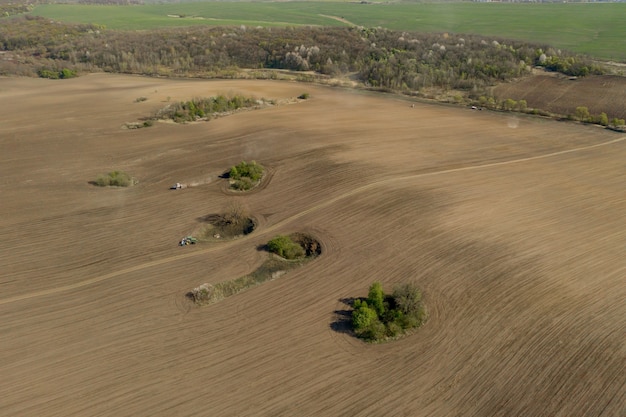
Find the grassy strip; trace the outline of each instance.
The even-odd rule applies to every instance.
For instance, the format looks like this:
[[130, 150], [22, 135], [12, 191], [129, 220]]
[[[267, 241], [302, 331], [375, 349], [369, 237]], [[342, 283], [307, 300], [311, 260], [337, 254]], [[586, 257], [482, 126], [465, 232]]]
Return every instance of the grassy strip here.
[[252, 273], [232, 280], [220, 282], [214, 285], [204, 284], [191, 291], [186, 295], [198, 305], [208, 305], [219, 301], [267, 281], [277, 278], [290, 270], [303, 265], [313, 258], [306, 258], [296, 261], [288, 261], [272, 255], [256, 270]]

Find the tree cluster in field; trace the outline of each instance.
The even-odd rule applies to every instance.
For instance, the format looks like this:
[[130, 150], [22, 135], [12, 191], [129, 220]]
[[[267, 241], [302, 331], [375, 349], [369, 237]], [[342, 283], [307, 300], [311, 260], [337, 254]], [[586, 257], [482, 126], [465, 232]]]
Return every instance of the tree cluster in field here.
[[467, 90], [477, 94], [489, 85], [524, 75], [535, 65], [579, 75], [602, 71], [590, 59], [540, 45], [469, 35], [432, 34], [401, 32], [377, 28], [325, 28], [315, 27], [283, 28], [209, 27], [191, 27], [145, 31], [111, 31], [100, 26], [64, 24], [27, 15], [5, 20], [0, 28], [0, 50], [19, 53], [19, 58], [0, 62], [0, 74], [35, 75], [41, 68], [56, 71], [66, 68], [82, 71], [102, 71], [151, 75], [222, 77], [234, 76], [238, 69], [285, 69], [297, 71], [314, 71], [320, 74], [335, 76], [352, 72], [365, 84], [374, 88], [413, 92], [430, 88]]
[[352, 322], [353, 328], [358, 337], [371, 342], [376, 342], [397, 337], [409, 330], [418, 327], [424, 322], [426, 315], [419, 288], [414, 283], [406, 283], [396, 286], [391, 295], [384, 294], [381, 282], [376, 282], [371, 285], [366, 299], [356, 299], [353, 304]]
[[96, 185], [103, 187], [108, 186], [127, 187], [133, 185], [134, 181], [132, 177], [128, 174], [124, 172], [116, 170], [108, 173], [99, 175], [95, 181], [92, 182]]
[[557, 72], [572, 76], [586, 76], [590, 74], [597, 74], [603, 72], [597, 68], [597, 66], [577, 59], [571, 56], [562, 56], [554, 54], [549, 56], [549, 57], [542, 53], [539, 57], [538, 61], [538, 65], [542, 66], [551, 71]]
[[220, 94], [219, 96], [193, 99], [189, 101], [171, 104], [157, 112], [154, 118], [161, 119], [170, 119], [178, 123], [190, 122], [202, 119], [209, 119], [213, 114], [229, 112], [243, 108], [248, 108], [258, 106], [259, 102], [255, 98], [236, 95], [229, 97]]
[[249, 190], [260, 181], [265, 170], [263, 166], [255, 161], [247, 162], [243, 161], [231, 168], [228, 175], [231, 182], [231, 188], [241, 191]]

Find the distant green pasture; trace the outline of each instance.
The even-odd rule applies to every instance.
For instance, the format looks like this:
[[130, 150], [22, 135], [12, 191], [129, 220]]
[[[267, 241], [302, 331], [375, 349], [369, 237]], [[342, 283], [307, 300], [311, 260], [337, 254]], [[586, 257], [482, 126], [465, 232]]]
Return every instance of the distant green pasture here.
[[294, 26], [305, 25], [339, 26], [345, 24], [334, 18], [342, 18], [356, 25], [411, 31], [465, 33], [532, 41], [591, 55], [599, 58], [626, 61], [626, 3], [584, 4], [525, 4], [503, 3], [410, 3], [360, 4], [356, 2], [301, 2], [193, 2], [173, 4], [150, 4], [139, 6], [99, 6], [50, 4], [37, 6], [32, 14], [63, 21], [101, 24], [112, 29], [149, 29], [163, 27], [198, 25]]

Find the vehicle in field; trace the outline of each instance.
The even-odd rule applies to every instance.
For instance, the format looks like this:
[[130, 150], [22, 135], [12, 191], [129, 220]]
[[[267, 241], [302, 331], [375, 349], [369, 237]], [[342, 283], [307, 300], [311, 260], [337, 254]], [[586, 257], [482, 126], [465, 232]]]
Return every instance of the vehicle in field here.
[[179, 243], [179, 246], [183, 246], [195, 244], [197, 243], [197, 239], [191, 236], [185, 236], [187, 237], [183, 237]]

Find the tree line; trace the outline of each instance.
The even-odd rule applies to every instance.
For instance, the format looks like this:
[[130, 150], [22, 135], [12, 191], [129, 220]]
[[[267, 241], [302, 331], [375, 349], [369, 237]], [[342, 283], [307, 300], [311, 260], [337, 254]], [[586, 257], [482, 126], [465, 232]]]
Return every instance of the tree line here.
[[601, 68], [586, 57], [536, 44], [470, 35], [429, 34], [401, 32], [378, 28], [327, 28], [313, 27], [263, 28], [231, 27], [191, 27], [145, 31], [113, 31], [97, 25], [67, 24], [27, 15], [4, 19], [0, 28], [0, 50], [5, 51], [5, 58], [0, 63], [0, 75], [18, 74], [35, 76], [43, 70], [59, 72], [65, 68], [80, 72], [100, 71], [149, 75], [202, 77], [223, 76], [237, 69], [284, 69], [296, 71], [313, 71], [321, 75], [335, 76], [351, 73], [366, 86], [395, 91], [419, 91], [430, 88], [464, 90], [478, 96], [490, 85], [528, 74], [534, 65], [574, 75], [601, 73]]

